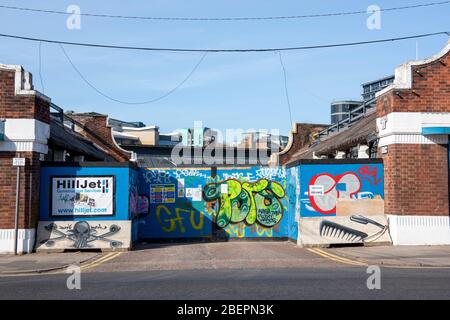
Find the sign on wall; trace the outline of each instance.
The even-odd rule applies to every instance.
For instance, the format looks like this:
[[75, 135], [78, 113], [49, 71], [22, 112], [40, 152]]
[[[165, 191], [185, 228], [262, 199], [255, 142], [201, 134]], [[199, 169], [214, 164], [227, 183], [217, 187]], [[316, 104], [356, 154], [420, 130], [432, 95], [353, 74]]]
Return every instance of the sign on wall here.
[[51, 216], [107, 216], [114, 215], [115, 208], [114, 204], [115, 192], [115, 185], [114, 176], [79, 176], [75, 177], [67, 176], [60, 176], [56, 177], [51, 177]]
[[156, 185], [156, 184], [150, 186], [150, 203], [175, 203], [175, 185], [173, 184], [160, 184]]

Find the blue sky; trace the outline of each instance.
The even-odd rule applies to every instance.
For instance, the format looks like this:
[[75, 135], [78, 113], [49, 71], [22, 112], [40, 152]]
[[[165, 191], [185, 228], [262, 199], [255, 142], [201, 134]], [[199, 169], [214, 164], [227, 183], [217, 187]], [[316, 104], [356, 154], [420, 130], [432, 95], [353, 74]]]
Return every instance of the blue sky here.
[[[201, 120], [207, 126], [223, 130], [227, 128], [256, 129], [278, 129], [285, 134], [290, 130], [290, 122], [285, 96], [282, 70], [277, 53], [258, 53], [208, 54], [190, 80], [170, 96], [153, 104], [132, 106], [112, 102], [99, 95], [84, 83], [73, 70], [57, 45], [42, 44], [42, 74], [46, 94], [52, 98], [53, 102], [67, 110], [100, 112], [126, 121], [142, 121], [149, 125], [158, 125], [163, 133], [193, 125], [194, 121]], [[82, 17], [80, 30], [66, 29], [66, 16], [23, 12], [0, 9], [0, 33], [4, 33], [61, 40], [137, 46], [203, 48], [246, 48], [296, 46], [358, 41], [450, 30], [450, 4], [441, 6], [382, 13], [381, 30], [369, 30], [366, 26], [367, 15], [276, 21], [210, 21], [204, 22], [123, 20]], [[283, 53], [294, 122], [329, 123], [329, 105], [332, 100], [345, 98], [360, 99], [361, 83], [392, 74], [396, 66], [416, 57], [416, 40], [353, 47], [289, 52]], [[295, 15], [364, 10], [372, 3], [384, 8], [431, 2], [431, 0], [397, 1], [365, 0], [264, 1], [212, 0], [106, 1], [0, 1], [0, 4], [65, 11], [71, 3], [80, 6], [82, 12], [133, 15], [184, 17], [264, 16]], [[126, 51], [66, 46], [66, 51], [88, 80], [102, 91], [115, 98], [128, 101], [148, 100], [166, 93], [184, 79], [201, 57], [202, 53], [169, 53]], [[42, 91], [38, 70], [38, 43], [0, 38], [0, 64], [20, 64], [33, 73], [35, 88]], [[420, 59], [435, 54], [445, 45], [447, 38], [443, 36], [418, 39]]]

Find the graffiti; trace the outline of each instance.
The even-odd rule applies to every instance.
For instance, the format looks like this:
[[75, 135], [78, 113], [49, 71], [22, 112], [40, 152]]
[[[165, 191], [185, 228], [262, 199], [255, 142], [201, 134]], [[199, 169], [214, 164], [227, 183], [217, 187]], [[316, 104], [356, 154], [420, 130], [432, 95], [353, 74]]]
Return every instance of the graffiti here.
[[287, 175], [286, 170], [285, 168], [276, 168], [262, 167], [256, 170], [256, 177], [259, 178], [263, 178], [267, 179], [272, 180], [276, 178], [281, 179], [286, 179]]
[[182, 169], [180, 170], [176, 170], [175, 169], [174, 174], [177, 180], [178, 179], [186, 177], [192, 177], [207, 178], [207, 175], [199, 170], [195, 169]]
[[387, 225], [384, 225], [374, 220], [361, 215], [350, 215], [350, 221], [363, 226], [370, 225], [375, 226], [378, 230], [369, 236], [365, 231], [368, 229], [366, 227], [364, 231], [357, 230], [348, 226], [338, 223], [332, 221], [324, 220], [320, 222], [320, 236], [339, 240], [353, 243], [362, 242], [371, 242], [376, 240], [382, 236], [388, 229]]
[[278, 231], [280, 230], [275, 230], [276, 227], [271, 228], [267, 228], [256, 224], [249, 226], [244, 222], [234, 224], [230, 224], [224, 229], [227, 234], [231, 237], [241, 238], [250, 237], [261, 237], [272, 238], [274, 234], [274, 231]]
[[[48, 247], [54, 247], [57, 241], [68, 240], [72, 243], [72, 248], [80, 249], [93, 247], [90, 243], [94, 241], [101, 241], [109, 243], [111, 248], [117, 248], [121, 247], [123, 243], [120, 241], [109, 239], [109, 237], [118, 233], [121, 229], [121, 227], [115, 224], [110, 225], [108, 232], [108, 227], [100, 224], [92, 225], [85, 221], [77, 221], [74, 225], [70, 224], [65, 226], [58, 225], [55, 223], [51, 223], [45, 226], [44, 229], [57, 236], [52, 238], [42, 240], [40, 244], [44, 244]], [[103, 234], [97, 235], [97, 231], [103, 231]]]
[[149, 206], [150, 202], [149, 201], [149, 197], [145, 195], [140, 195], [137, 197], [136, 204], [136, 214], [140, 216], [143, 216], [148, 214], [149, 212]]
[[223, 180], [228, 180], [232, 179], [237, 180], [253, 180], [255, 179], [253, 173], [249, 172], [244, 173], [242, 172], [235, 172], [231, 173], [223, 173]]
[[129, 192], [129, 211], [130, 217], [134, 217], [138, 215], [137, 209], [138, 203], [138, 187], [139, 175], [137, 171], [135, 170], [130, 170]]
[[173, 212], [166, 205], [158, 205], [156, 209], [156, 218], [162, 230], [166, 233], [170, 233], [177, 232], [186, 233], [186, 226], [188, 223], [190, 227], [195, 230], [202, 230], [204, 226], [204, 216], [201, 212], [197, 212], [193, 209], [189, 209], [175, 208]]
[[[361, 188], [361, 182], [359, 177], [353, 172], [348, 172], [334, 176], [328, 173], [324, 173], [313, 176], [309, 184], [308, 198], [312, 207], [318, 212], [322, 214], [331, 214], [335, 213], [337, 199], [342, 198], [351, 198], [359, 192]], [[319, 192], [319, 188], [324, 191]], [[314, 189], [314, 193], [310, 191]]]
[[369, 183], [375, 186], [379, 184], [382, 180], [382, 177], [381, 177], [377, 179], [378, 173], [378, 169], [375, 167], [365, 165], [358, 169], [358, 173], [362, 176], [362, 178], [368, 181], [369, 181]]
[[147, 183], [160, 184], [170, 183], [172, 182], [170, 174], [167, 171], [163, 170], [147, 170], [142, 172], [143, 177]]
[[280, 200], [285, 197], [285, 190], [278, 182], [262, 179], [252, 183], [248, 182], [243, 182], [233, 179], [230, 179], [219, 182], [206, 184], [204, 188], [203, 193], [205, 201], [210, 202], [219, 200], [219, 208], [216, 214], [216, 223], [220, 228], [224, 228], [231, 223], [239, 223], [244, 221], [248, 224], [251, 225], [257, 222], [263, 226], [267, 227], [271, 227], [275, 225], [282, 219], [283, 213], [283, 206]]

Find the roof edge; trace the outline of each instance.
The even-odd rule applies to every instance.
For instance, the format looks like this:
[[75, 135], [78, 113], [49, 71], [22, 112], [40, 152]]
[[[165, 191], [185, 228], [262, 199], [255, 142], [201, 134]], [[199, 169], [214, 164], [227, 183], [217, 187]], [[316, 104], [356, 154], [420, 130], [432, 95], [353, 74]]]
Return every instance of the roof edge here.
[[376, 93], [376, 98], [392, 90], [412, 89], [412, 82], [413, 78], [412, 73], [412, 67], [415, 66], [425, 65], [439, 60], [440, 59], [450, 52], [450, 40], [448, 40], [447, 43], [442, 50], [438, 53], [430, 57], [420, 60], [411, 60], [404, 63], [399, 66], [395, 69], [395, 76], [394, 83], [382, 90]]

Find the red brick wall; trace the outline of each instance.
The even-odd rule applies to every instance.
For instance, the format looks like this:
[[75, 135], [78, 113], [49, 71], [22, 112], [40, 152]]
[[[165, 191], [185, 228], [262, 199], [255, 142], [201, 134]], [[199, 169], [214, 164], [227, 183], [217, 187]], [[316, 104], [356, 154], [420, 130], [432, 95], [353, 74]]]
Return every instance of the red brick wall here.
[[120, 162], [128, 162], [132, 156], [128, 153], [124, 152], [120, 149], [115, 146], [112, 136], [112, 128], [107, 125], [107, 115], [83, 115], [71, 114], [69, 117], [76, 121], [77, 125], [82, 128], [82, 132], [79, 132], [91, 141], [99, 145], [103, 149], [107, 151], [109, 155], [115, 159]]
[[24, 152], [20, 153], [8, 152], [0, 152], [0, 192], [1, 196], [0, 207], [0, 229], [9, 229], [14, 228], [15, 213], [16, 181], [16, 168], [12, 166], [12, 157], [17, 156], [26, 157], [26, 168], [21, 168], [20, 181], [19, 221], [19, 228], [32, 228], [36, 227], [39, 214], [39, 184], [40, 166], [38, 153], [32, 152]]
[[46, 101], [34, 95], [15, 95], [15, 71], [11, 70], [0, 70], [0, 118], [11, 118], [36, 119], [48, 123], [50, 122], [50, 117], [49, 102]]
[[[385, 193], [385, 214], [413, 215], [449, 215], [448, 145], [401, 144], [389, 145], [387, 154], [378, 153], [384, 159]], [[379, 97], [377, 104], [377, 116], [381, 117], [392, 112], [450, 112], [450, 53], [440, 59], [442, 63], [438, 61], [425, 65], [413, 67], [413, 89], [392, 90]], [[394, 93], [398, 92], [401, 98]]]
[[[14, 228], [15, 214], [16, 180], [16, 168], [12, 166], [12, 157], [22, 157], [26, 158], [26, 168], [21, 168], [20, 181], [19, 222], [19, 228], [32, 228], [36, 227], [39, 215], [39, 187], [40, 169], [39, 154], [35, 152], [0, 152], [0, 229], [9, 229]], [[9, 118], [36, 119], [48, 123], [50, 113], [49, 106], [49, 102], [34, 95], [15, 95], [15, 71], [11, 70], [0, 70], [0, 118]]]
[[[413, 88], [400, 90], [391, 91], [380, 98], [377, 104], [378, 118], [392, 112], [450, 112], [450, 52], [440, 60], [446, 65], [436, 61], [427, 65], [417, 66], [413, 66]], [[403, 99], [395, 95], [395, 91], [399, 93]], [[418, 71], [421, 75], [415, 72]], [[415, 93], [412, 92], [414, 89]]]
[[448, 150], [446, 145], [424, 145], [400, 144], [398, 145], [388, 145], [388, 154], [382, 155], [384, 163], [385, 197], [385, 214], [413, 215], [449, 215], [448, 182]]

